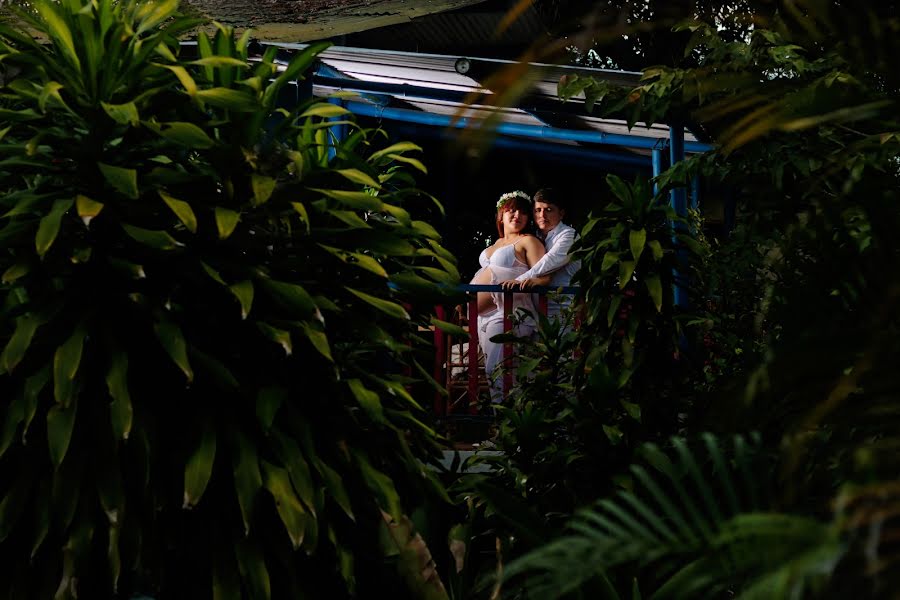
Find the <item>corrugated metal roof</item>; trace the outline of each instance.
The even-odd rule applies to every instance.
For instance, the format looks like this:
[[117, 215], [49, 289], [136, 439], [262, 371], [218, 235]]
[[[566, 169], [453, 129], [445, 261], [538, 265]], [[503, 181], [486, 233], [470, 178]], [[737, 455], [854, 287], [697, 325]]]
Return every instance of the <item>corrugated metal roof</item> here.
[[[396, 91], [381, 92], [397, 102], [409, 104], [419, 109], [440, 114], [467, 114], [472, 118], [483, 119], [500, 114], [505, 122], [517, 122], [546, 125], [547, 121], [541, 119], [542, 113], [551, 111], [528, 111], [519, 107], [499, 108], [482, 103], [469, 103], [428, 97], [427, 90], [445, 90], [488, 97], [495, 93], [471, 75], [471, 70], [465, 74], [458, 73], [455, 66], [459, 57], [433, 54], [422, 54], [340, 47], [333, 47], [320, 54], [321, 62], [351, 80], [398, 86]], [[569, 100], [567, 111], [557, 97], [556, 89], [559, 78], [564, 74], [575, 72], [626, 85], [633, 85], [639, 80], [640, 73], [534, 64], [524, 73], [531, 81], [530, 96], [543, 98], [548, 103], [543, 106], [557, 105], [560, 114], [553, 115], [553, 126], [657, 139], [667, 139], [669, 132], [666, 124], [654, 124], [649, 127], [639, 126], [629, 130], [625, 120], [593, 117], [583, 109], [583, 96]], [[495, 59], [470, 58], [470, 62], [489, 64], [492, 72], [514, 63]], [[338, 87], [320, 84], [317, 88], [317, 94], [324, 95]], [[685, 142], [697, 142], [696, 138], [686, 131]], [[343, 89], [354, 90], [353, 81], [341, 85]], [[366, 91], [361, 85], [356, 90]]]
[[217, 21], [233, 26], [239, 31], [252, 27], [256, 37], [272, 41], [305, 42], [342, 36], [372, 29], [407, 23], [414, 19], [441, 12], [457, 10], [479, 4], [486, 0], [336, 0], [265, 0], [253, 2], [242, 0], [183, 0], [188, 9], [199, 12]]

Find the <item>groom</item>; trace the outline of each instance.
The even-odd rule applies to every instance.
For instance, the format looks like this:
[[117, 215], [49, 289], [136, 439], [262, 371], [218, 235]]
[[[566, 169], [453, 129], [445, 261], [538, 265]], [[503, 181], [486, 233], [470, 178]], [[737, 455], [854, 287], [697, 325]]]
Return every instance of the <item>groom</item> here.
[[[543, 276], [551, 275], [549, 287], [555, 288], [569, 286], [574, 275], [580, 267], [580, 261], [571, 262], [568, 254], [577, 236], [575, 229], [561, 221], [565, 216], [564, 201], [553, 188], [542, 188], [533, 197], [533, 212], [535, 223], [539, 230], [537, 235], [545, 244], [546, 254], [527, 271], [515, 279], [502, 282], [502, 287], [510, 289], [519, 285], [524, 291], [536, 284], [534, 280]], [[548, 302], [548, 317], [558, 316], [562, 307], [570, 305], [572, 300], [567, 294], [564, 300], [558, 302], [552, 300]]]

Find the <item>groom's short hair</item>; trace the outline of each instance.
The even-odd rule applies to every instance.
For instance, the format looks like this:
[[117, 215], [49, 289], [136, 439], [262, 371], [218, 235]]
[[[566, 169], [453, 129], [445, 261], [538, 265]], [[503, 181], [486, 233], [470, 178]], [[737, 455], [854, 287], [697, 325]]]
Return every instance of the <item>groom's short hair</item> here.
[[565, 205], [561, 195], [553, 188], [548, 187], [546, 188], [542, 188], [535, 193], [533, 199], [534, 202], [542, 202], [555, 205], [560, 209], [565, 210]]

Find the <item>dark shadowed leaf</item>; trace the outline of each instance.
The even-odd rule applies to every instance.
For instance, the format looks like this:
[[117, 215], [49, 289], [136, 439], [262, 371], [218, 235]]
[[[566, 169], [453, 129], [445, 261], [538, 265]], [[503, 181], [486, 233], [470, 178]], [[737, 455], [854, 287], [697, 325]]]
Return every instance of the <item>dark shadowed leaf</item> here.
[[204, 427], [199, 443], [187, 461], [184, 473], [184, 483], [183, 508], [191, 508], [197, 505], [204, 493], [211, 477], [216, 453], [216, 431], [208, 424]]

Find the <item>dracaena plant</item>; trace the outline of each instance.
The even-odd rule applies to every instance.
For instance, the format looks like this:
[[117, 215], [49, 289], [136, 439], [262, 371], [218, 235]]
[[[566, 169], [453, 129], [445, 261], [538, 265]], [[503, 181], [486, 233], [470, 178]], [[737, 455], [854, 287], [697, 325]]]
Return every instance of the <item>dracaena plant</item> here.
[[[441, 584], [404, 564], [416, 542], [403, 513], [422, 495], [442, 492], [421, 464], [437, 454], [435, 436], [420, 420], [424, 345], [417, 332], [427, 310], [421, 298], [441, 296], [437, 282], [455, 282], [457, 269], [432, 226], [410, 215], [441, 207], [416, 189], [408, 168], [424, 170], [409, 142], [380, 148], [377, 132], [361, 128], [341, 106], [297, 97], [296, 83], [326, 44], [311, 45], [279, 68], [274, 49], [249, 62], [247, 41], [221, 26], [212, 38], [200, 33], [194, 56], [183, 56], [177, 37], [198, 24], [177, 14], [177, 2], [33, 1], [14, 26], [0, 29], [5, 79], [0, 92], [0, 271], [2, 278], [0, 381], [0, 594], [13, 597], [109, 597], [140, 592], [170, 597], [300, 597], [305, 593], [350, 594], [405, 577], [410, 587], [442, 594]], [[353, 132], [343, 140], [330, 133], [341, 121]]]

